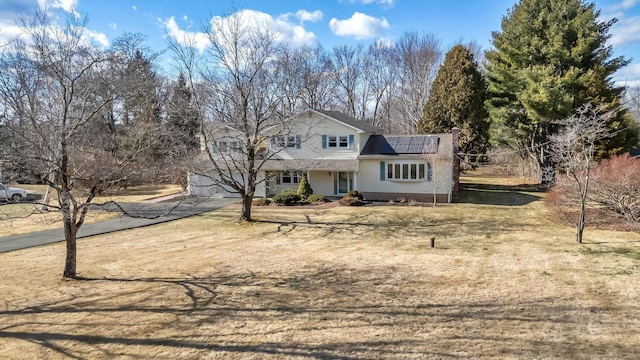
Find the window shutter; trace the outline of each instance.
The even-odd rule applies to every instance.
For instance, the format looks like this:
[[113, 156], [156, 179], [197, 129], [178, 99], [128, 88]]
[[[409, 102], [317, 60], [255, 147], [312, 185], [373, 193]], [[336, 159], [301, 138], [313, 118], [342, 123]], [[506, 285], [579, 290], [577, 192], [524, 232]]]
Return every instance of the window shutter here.
[[349, 144], [349, 149], [353, 149], [354, 147], [354, 135], [349, 135], [348, 140], [349, 142], [348, 146]]
[[276, 181], [276, 185], [280, 185], [281, 183], [281, 172], [279, 172], [275, 175]]
[[431, 181], [432, 179], [432, 167], [430, 163], [427, 163], [427, 181]]
[[338, 194], [338, 175], [337, 173], [333, 173], [334, 175], [334, 182], [333, 180], [334, 186], [334, 194]]
[[296, 136], [295, 139], [296, 149], [300, 149], [301, 147], [301, 140], [300, 136]]
[[385, 163], [384, 161], [380, 161], [380, 181], [385, 181], [386, 179], [386, 170]]
[[327, 135], [322, 135], [322, 148], [325, 149], [327, 148]]

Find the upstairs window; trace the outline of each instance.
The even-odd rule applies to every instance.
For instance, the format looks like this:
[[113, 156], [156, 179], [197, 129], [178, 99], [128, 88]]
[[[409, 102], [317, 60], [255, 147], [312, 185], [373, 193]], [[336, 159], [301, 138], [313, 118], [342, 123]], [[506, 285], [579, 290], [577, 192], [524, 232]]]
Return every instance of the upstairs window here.
[[221, 153], [236, 153], [241, 151], [241, 149], [239, 141], [233, 140], [235, 141], [220, 140], [222, 141], [217, 141], [215, 144], [217, 151]]
[[324, 149], [328, 148], [333, 149], [354, 149], [354, 135], [322, 135], [322, 144]]
[[295, 135], [279, 135], [271, 138], [273, 139], [271, 141], [274, 146], [279, 149], [287, 148], [292, 149], [301, 149], [301, 144], [300, 137]]

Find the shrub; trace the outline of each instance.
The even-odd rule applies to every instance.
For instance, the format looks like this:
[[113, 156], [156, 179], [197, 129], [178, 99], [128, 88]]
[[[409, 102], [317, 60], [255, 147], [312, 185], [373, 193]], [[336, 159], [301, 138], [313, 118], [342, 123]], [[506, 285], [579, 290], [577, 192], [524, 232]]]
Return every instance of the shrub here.
[[360, 199], [361, 198], [355, 197], [346, 196], [339, 200], [339, 204], [345, 206], [360, 206], [364, 204], [364, 202]]
[[326, 202], [327, 201], [323, 195], [319, 194], [313, 194], [308, 197], [307, 197], [306, 201], [310, 203], [322, 202]]
[[363, 195], [356, 190], [351, 190], [344, 196], [347, 197], [358, 198], [359, 200], [363, 200]]
[[301, 197], [296, 191], [288, 189], [290, 190], [285, 190], [278, 194], [273, 197], [273, 201], [278, 205], [283, 206], [289, 206], [297, 204], [301, 199]]
[[253, 200], [253, 205], [258, 206], [267, 206], [271, 205], [272, 201], [270, 199], [266, 198], [259, 198]]
[[313, 191], [307, 179], [306, 175], [301, 178], [297, 191], [297, 193], [302, 199], [306, 199], [313, 194]]

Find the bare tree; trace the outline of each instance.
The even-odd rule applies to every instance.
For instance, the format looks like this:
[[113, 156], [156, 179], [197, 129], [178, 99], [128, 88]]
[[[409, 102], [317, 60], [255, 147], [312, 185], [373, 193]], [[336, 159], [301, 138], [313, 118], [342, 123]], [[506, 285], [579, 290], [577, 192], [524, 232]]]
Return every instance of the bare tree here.
[[635, 85], [628, 85], [626, 94], [627, 98], [627, 106], [631, 113], [634, 118], [635, 122], [640, 125], [640, 81], [637, 81]]
[[26, 38], [15, 42], [1, 53], [0, 64], [0, 102], [4, 104], [4, 127], [15, 140], [6, 156], [14, 159], [18, 158], [30, 164], [30, 170], [37, 174], [58, 194], [58, 204], [50, 206], [62, 213], [66, 246], [66, 255], [63, 278], [76, 278], [76, 237], [78, 229], [83, 225], [91, 202], [97, 194], [126, 176], [126, 163], [113, 154], [109, 143], [111, 138], [93, 136], [102, 111], [111, 105], [113, 97], [104, 95], [103, 88], [108, 87], [109, 75], [103, 72], [109, 59], [106, 54], [87, 43], [83, 33], [87, 19], [73, 18], [63, 27], [52, 24], [45, 13], [37, 11], [31, 16], [20, 19], [20, 24]]
[[420, 34], [416, 32], [407, 32], [395, 43], [395, 62], [399, 68], [396, 95], [396, 111], [399, 117], [395, 132], [402, 133], [414, 133], [417, 125], [423, 114], [423, 110], [429, 96], [431, 85], [437, 73], [442, 54], [440, 43], [434, 35], [428, 34]]
[[213, 184], [242, 197], [242, 209], [238, 221], [251, 221], [252, 201], [258, 184], [266, 180], [258, 177], [261, 168], [275, 153], [269, 145], [269, 138], [276, 134], [286, 132], [281, 114], [282, 105], [278, 79], [279, 71], [277, 59], [282, 46], [277, 41], [277, 36], [269, 26], [243, 12], [237, 12], [225, 18], [215, 18], [206, 30], [211, 45], [204, 54], [198, 54], [189, 43], [182, 45], [175, 41], [170, 44], [188, 82], [191, 86], [200, 116], [207, 160], [202, 167], [195, 167], [192, 172], [209, 179]]
[[366, 84], [363, 80], [363, 70], [365, 59], [365, 53], [362, 45], [350, 46], [352, 45], [343, 45], [333, 48], [332, 59], [334, 80], [339, 91], [337, 96], [341, 104], [342, 110], [349, 115], [359, 120], [363, 120], [364, 117], [363, 110], [366, 106], [367, 93]]
[[588, 104], [577, 110], [575, 114], [568, 118], [557, 122], [561, 129], [556, 135], [550, 136], [551, 160], [558, 165], [559, 169], [564, 175], [559, 177], [556, 181], [561, 182], [568, 188], [574, 187], [579, 196], [579, 214], [576, 223], [576, 243], [582, 243], [585, 224], [585, 216], [590, 185], [591, 170], [596, 163], [597, 147], [601, 141], [612, 136], [612, 132], [607, 126], [607, 121], [615, 114], [611, 112], [605, 112], [600, 108], [594, 108]]
[[614, 157], [601, 161], [594, 169], [592, 176], [592, 189], [590, 197], [591, 200], [635, 228], [640, 230], [640, 158], [631, 157], [628, 153], [623, 155]]
[[380, 128], [387, 129], [392, 118], [392, 104], [394, 85], [398, 69], [393, 62], [393, 49], [389, 47], [378, 44], [374, 44], [369, 47], [364, 64], [364, 81], [366, 81], [370, 94], [369, 102], [365, 105], [366, 115], [364, 120], [371, 124]]

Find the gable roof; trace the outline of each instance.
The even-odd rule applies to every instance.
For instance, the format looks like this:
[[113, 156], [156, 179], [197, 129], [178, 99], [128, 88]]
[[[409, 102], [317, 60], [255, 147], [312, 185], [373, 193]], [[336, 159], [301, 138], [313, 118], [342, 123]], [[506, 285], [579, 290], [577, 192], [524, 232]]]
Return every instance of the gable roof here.
[[386, 136], [378, 135], [371, 135], [362, 150], [360, 155], [389, 155], [412, 154], [434, 154], [438, 153], [441, 136], [435, 135], [390, 135]]
[[365, 132], [376, 133], [380, 133], [383, 131], [379, 128], [374, 126], [358, 120], [353, 117], [341, 112], [336, 111], [313, 109], [308, 110], [313, 111], [334, 119], [344, 124], [362, 131]]

